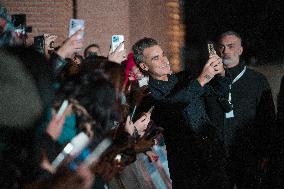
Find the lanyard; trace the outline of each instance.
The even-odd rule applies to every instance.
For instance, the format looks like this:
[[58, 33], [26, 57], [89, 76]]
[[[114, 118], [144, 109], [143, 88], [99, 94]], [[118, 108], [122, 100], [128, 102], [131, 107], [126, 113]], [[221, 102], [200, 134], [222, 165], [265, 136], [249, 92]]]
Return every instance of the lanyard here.
[[244, 74], [246, 70], [246, 65], [243, 70], [241, 71], [243, 72], [241, 72], [236, 76], [232, 82], [233, 83], [229, 85], [229, 90], [230, 88], [229, 93], [229, 95], [228, 100], [231, 105], [231, 99], [232, 101], [231, 97], [231, 93], [232, 85], [241, 78]]
[[231, 101], [232, 101], [231, 93], [232, 85], [241, 78], [244, 74], [246, 70], [246, 65], [243, 70], [237, 75], [229, 86], [229, 91], [228, 102], [231, 106], [232, 110], [230, 112], [226, 113], [225, 112], [225, 117], [228, 118], [233, 118], [234, 116], [233, 105]]
[[232, 84], [231, 85], [237, 81], [242, 77], [246, 70], [246, 65], [243, 70], [241, 71], [243, 72], [241, 72], [236, 76], [232, 82]]

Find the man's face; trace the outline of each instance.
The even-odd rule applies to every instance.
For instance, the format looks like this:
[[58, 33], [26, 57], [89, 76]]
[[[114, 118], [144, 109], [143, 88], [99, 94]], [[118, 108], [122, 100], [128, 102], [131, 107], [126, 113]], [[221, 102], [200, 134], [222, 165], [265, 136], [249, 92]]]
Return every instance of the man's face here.
[[223, 63], [229, 68], [233, 67], [239, 64], [239, 60], [241, 55], [243, 51], [243, 47], [241, 45], [241, 40], [237, 37], [234, 35], [227, 35], [220, 39], [219, 43], [219, 47], [218, 50], [222, 59], [223, 59]]
[[167, 80], [168, 76], [167, 75], [171, 73], [171, 71], [169, 61], [167, 57], [165, 55], [163, 51], [159, 45], [157, 45], [144, 49], [143, 54], [143, 61], [144, 62], [140, 63], [140, 66], [143, 70], [148, 72], [154, 79], [161, 80]]

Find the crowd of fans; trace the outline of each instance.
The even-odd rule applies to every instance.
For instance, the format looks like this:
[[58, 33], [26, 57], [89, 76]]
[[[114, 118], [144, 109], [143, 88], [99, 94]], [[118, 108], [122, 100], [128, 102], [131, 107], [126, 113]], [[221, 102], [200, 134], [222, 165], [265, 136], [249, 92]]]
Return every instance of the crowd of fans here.
[[[33, 45], [27, 46], [22, 43], [26, 36], [15, 32], [11, 19], [5, 8], [1, 7], [0, 18], [1, 74], [1, 79], [4, 83], [1, 94], [1, 173], [0, 184], [2, 188], [128, 188], [133, 186], [123, 174], [130, 175], [140, 181], [140, 187], [153, 188], [165, 181], [164, 188], [171, 187], [171, 181], [169, 177], [166, 159], [160, 160], [158, 155], [167, 157], [163, 141], [162, 128], [157, 127], [151, 120], [151, 112], [135, 113], [135, 106], [146, 93], [135, 82], [128, 84], [128, 76], [132, 76], [131, 81], [136, 81], [139, 74], [133, 72], [133, 56], [126, 54], [126, 49], [120, 51], [122, 44], [114, 51], [110, 51], [108, 56], [102, 56], [99, 45], [93, 43], [83, 50], [84, 43], [83, 39], [77, 40], [84, 29], [79, 30], [57, 47], [53, 47], [56, 35], [44, 34], [44, 47], [40, 50]], [[74, 142], [76, 137], [83, 136], [87, 139], [87, 144], [81, 144], [83, 140]], [[150, 169], [156, 171], [156, 175], [151, 174]], [[130, 163], [135, 166], [125, 169]], [[81, 148], [75, 150], [75, 146], [81, 146]], [[151, 179], [145, 180], [145, 174]], [[66, 151], [72, 146], [70, 153]]]
[[[224, 49], [220, 49], [223, 60], [216, 54], [211, 54], [200, 75], [196, 78], [189, 77], [186, 71], [172, 74], [168, 60], [157, 41], [150, 38], [144, 38], [135, 43], [132, 50], [128, 54], [123, 41], [114, 52], [111, 48], [107, 56], [102, 56], [99, 44], [91, 44], [84, 49], [84, 39], [77, 37], [85, 31], [83, 27], [64, 41], [60, 46], [54, 47], [55, 34], [44, 34], [44, 46], [40, 50], [34, 44], [28, 47], [24, 41], [27, 34], [16, 32], [10, 17], [5, 8], [0, 6], [0, 82], [1, 86], [0, 101], [0, 188], [47, 188], [91, 188], [95, 189], [144, 188], [162, 189], [177, 188], [279, 188], [283, 187], [283, 104], [283, 80], [279, 97], [277, 119], [275, 115], [273, 101], [267, 101], [270, 97], [270, 88], [265, 78], [247, 68], [239, 59], [242, 52], [241, 39], [239, 35], [233, 32], [225, 33], [220, 40]], [[242, 85], [233, 85], [235, 81], [229, 82], [229, 76], [242, 77], [244, 73], [250, 74]], [[235, 142], [234, 136], [244, 122], [248, 123]], [[240, 95], [239, 102], [231, 105], [231, 95], [235, 97]], [[241, 114], [250, 106], [253, 116]], [[231, 51], [235, 53], [231, 57], [224, 52]], [[254, 93], [243, 98], [245, 92]], [[259, 121], [255, 123], [251, 117], [257, 117]], [[236, 116], [240, 121], [229, 121]], [[264, 106], [268, 107], [271, 112], [258, 110], [266, 110]], [[266, 96], [260, 92], [263, 88]], [[248, 82], [253, 82], [254, 89]], [[255, 79], [260, 80], [256, 86]]]

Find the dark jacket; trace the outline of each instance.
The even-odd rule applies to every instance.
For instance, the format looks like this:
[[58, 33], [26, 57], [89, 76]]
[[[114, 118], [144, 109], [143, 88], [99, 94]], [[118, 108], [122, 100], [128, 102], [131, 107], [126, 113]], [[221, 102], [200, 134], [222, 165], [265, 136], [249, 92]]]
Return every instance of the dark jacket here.
[[279, 95], [278, 93], [277, 104], [277, 117], [276, 128], [272, 136], [273, 142], [272, 142], [270, 147], [272, 152], [269, 165], [268, 168], [268, 177], [266, 180], [266, 184], [269, 186], [274, 186], [274, 188], [284, 188], [284, 179], [283, 181], [284, 175], [284, 76], [283, 76], [281, 81]]
[[[239, 183], [239, 187], [245, 186], [250, 188], [259, 182], [260, 167], [259, 163], [263, 158], [267, 158], [270, 154], [269, 147], [275, 116], [275, 110], [271, 90], [268, 82], [264, 75], [246, 67], [246, 69], [244, 73], [232, 86], [231, 92], [234, 117], [228, 118], [225, 117], [225, 112], [218, 100], [217, 96], [206, 97], [206, 103], [208, 114], [213, 124], [217, 127], [219, 137], [224, 143], [228, 151], [229, 158], [228, 169], [228, 173], [231, 177], [233, 183]], [[243, 71], [245, 67], [244, 63], [241, 63], [237, 66], [227, 70], [228, 75], [232, 81], [238, 75]], [[226, 94], [227, 99], [229, 94]]]
[[205, 112], [204, 105], [203, 96], [214, 92], [208, 87], [201, 87], [197, 80], [192, 79], [187, 76], [184, 71], [178, 74], [169, 76], [169, 81], [160, 81], [150, 78], [149, 85], [150, 95], [144, 98], [140, 106], [140, 110], [147, 111], [153, 104], [155, 107], [153, 111], [151, 117], [157, 125], [165, 129], [164, 133], [171, 177], [173, 184], [173, 188], [226, 188], [226, 176], [224, 172], [225, 154], [221, 144], [215, 134], [215, 128], [210, 125], [208, 117]]
[[277, 122], [279, 126], [280, 127], [284, 127], [284, 75], [281, 80], [280, 88], [278, 96], [277, 109]]
[[7, 47], [5, 50], [1, 48], [0, 59], [2, 75], [0, 80], [3, 84], [1, 96], [1, 101], [0, 105], [2, 110], [0, 118], [0, 168], [0, 184], [1, 188], [23, 188], [23, 185], [33, 180], [36, 171], [35, 170], [39, 164], [39, 159], [36, 158], [35, 141], [35, 128], [41, 120], [42, 114], [52, 100], [53, 94], [51, 87], [51, 70], [44, 57], [32, 49], [24, 47]]

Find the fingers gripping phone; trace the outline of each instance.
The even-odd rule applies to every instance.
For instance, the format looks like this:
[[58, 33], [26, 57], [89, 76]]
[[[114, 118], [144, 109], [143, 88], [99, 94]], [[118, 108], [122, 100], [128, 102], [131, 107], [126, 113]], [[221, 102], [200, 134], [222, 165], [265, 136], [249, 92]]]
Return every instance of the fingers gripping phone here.
[[[76, 32], [79, 30], [84, 28], [85, 26], [85, 21], [81, 19], [70, 19], [69, 28], [69, 37], [70, 37]], [[82, 39], [84, 34], [82, 31], [78, 37], [78, 40]]]
[[[111, 47], [113, 53], [121, 43], [124, 42], [124, 35], [113, 35], [112, 38]], [[124, 43], [119, 50], [118, 48], [118, 51], [123, 51], [124, 49]]]
[[74, 137], [72, 139], [57, 156], [53, 161], [52, 163], [52, 167], [56, 169], [68, 156], [73, 156], [73, 158], [77, 155], [89, 144], [90, 140], [90, 138], [83, 132], [81, 132]]

